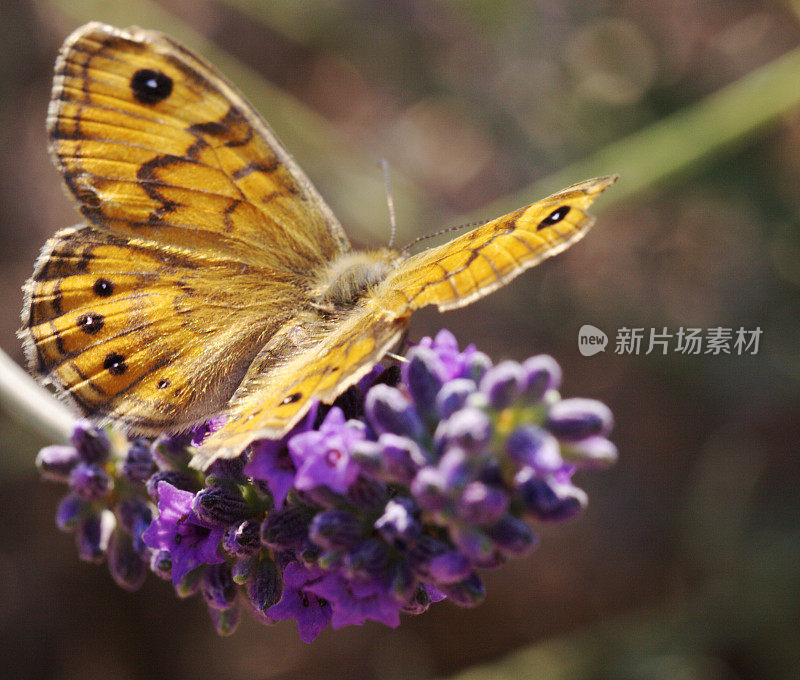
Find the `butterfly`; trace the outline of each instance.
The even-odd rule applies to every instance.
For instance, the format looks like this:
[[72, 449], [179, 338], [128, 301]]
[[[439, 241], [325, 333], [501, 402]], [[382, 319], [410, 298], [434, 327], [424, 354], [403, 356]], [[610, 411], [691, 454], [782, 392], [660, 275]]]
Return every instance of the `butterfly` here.
[[281, 437], [299, 422], [314, 401], [331, 402], [398, 344], [414, 311], [429, 304], [445, 311], [467, 305], [504, 285], [520, 273], [577, 242], [594, 223], [585, 210], [617, 177], [609, 176], [581, 182], [529, 206], [479, 226], [445, 244], [410, 256], [388, 248], [365, 252], [352, 249], [340, 223], [301, 170], [245, 98], [208, 63], [162, 33], [134, 28], [123, 30], [92, 22], [70, 34], [58, 56], [47, 122], [52, 156], [85, 221], [56, 233], [45, 245], [25, 286], [21, 336], [31, 371], [86, 415], [142, 436], [183, 430], [221, 413], [226, 423], [203, 442], [192, 463], [202, 469], [218, 458], [239, 456], [253, 440]]

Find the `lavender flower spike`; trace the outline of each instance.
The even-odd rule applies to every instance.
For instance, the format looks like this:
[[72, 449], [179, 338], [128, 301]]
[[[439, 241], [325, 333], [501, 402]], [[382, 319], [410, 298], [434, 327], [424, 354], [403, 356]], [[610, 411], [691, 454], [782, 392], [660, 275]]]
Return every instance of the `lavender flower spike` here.
[[193, 449], [222, 422], [216, 417], [186, 433], [134, 439], [120, 449], [106, 433], [84, 422], [77, 423], [71, 446], [46, 447], [36, 461], [43, 478], [69, 486], [57, 514], [58, 527], [74, 533], [82, 560], [107, 561], [113, 578], [123, 589], [137, 589], [150, 571], [173, 582], [179, 597], [202, 594], [218, 633], [232, 634], [244, 609], [266, 624], [295, 619], [300, 638], [309, 644], [325, 629], [378, 621], [392, 627], [445, 598], [462, 607], [476, 606], [486, 595], [479, 571], [527, 553], [537, 544], [536, 523], [562, 521], [576, 516], [586, 505], [587, 495], [572, 482], [573, 474], [605, 467], [616, 460], [617, 450], [607, 437], [614, 421], [609, 408], [592, 399], [561, 399], [562, 370], [552, 357], [544, 355], [496, 364], [472, 346], [461, 350], [451, 332], [443, 331], [411, 348], [401, 368], [377, 366], [329, 407], [316, 403], [305, 419], [281, 439], [256, 441], [237, 459], [216, 462], [204, 475], [189, 467]]

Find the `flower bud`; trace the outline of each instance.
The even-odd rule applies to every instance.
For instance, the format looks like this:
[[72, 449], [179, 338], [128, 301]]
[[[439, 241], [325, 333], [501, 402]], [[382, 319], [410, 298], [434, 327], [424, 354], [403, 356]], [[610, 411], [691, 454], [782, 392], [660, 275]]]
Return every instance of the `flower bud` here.
[[191, 570], [183, 576], [175, 587], [176, 594], [181, 598], [187, 598], [195, 594], [200, 590], [201, 582], [205, 573], [206, 566], [202, 566]]
[[108, 510], [103, 510], [98, 513], [90, 515], [79, 524], [76, 536], [76, 542], [80, 559], [87, 562], [101, 563], [105, 557], [111, 535], [117, 523], [112, 512]]
[[472, 567], [469, 561], [465, 555], [459, 551], [455, 550], [451, 550], [434, 557], [428, 562], [428, 572], [437, 584], [452, 584], [462, 581], [470, 575], [472, 571]]
[[409, 351], [407, 357], [408, 361], [403, 364], [401, 371], [402, 379], [418, 411], [426, 421], [433, 421], [437, 414], [435, 404], [437, 395], [445, 380], [445, 369], [441, 361], [433, 350], [423, 347], [415, 347]]
[[[388, 565], [388, 577], [390, 585], [389, 592], [396, 601], [402, 604], [401, 611], [408, 611], [405, 606], [416, 597], [416, 592], [420, 585], [407, 560], [396, 560]], [[416, 605], [412, 608], [416, 609]]]
[[187, 448], [190, 444], [193, 436], [191, 432], [185, 432], [174, 435], [163, 435], [157, 438], [152, 444], [151, 449], [154, 459], [158, 467], [163, 470], [178, 469], [184, 467], [189, 463], [190, 455]]
[[110, 442], [108, 436], [105, 431], [96, 427], [88, 421], [82, 420], [75, 424], [71, 437], [71, 443], [77, 450], [79, 455], [85, 462], [98, 464], [104, 462], [108, 457], [111, 450]]
[[383, 506], [387, 498], [387, 488], [384, 482], [375, 479], [371, 479], [363, 475], [359, 475], [349, 487], [345, 495], [347, 501], [361, 510], [370, 510], [377, 509]]
[[168, 551], [164, 550], [153, 551], [150, 560], [150, 568], [152, 572], [162, 579], [167, 581], [171, 581], [172, 558]]
[[171, 470], [155, 472], [146, 482], [146, 489], [148, 494], [154, 502], [158, 503], [159, 499], [158, 490], [159, 483], [163, 481], [178, 489], [194, 492], [200, 488], [199, 484], [195, 478], [183, 472]]
[[152, 521], [152, 509], [144, 500], [138, 497], [128, 497], [120, 501], [115, 508], [115, 513], [121, 526], [128, 534], [133, 536], [138, 528], [140, 528], [142, 524], [147, 525]]
[[436, 407], [441, 418], [446, 420], [454, 413], [465, 406], [469, 395], [475, 392], [477, 388], [474, 381], [467, 379], [455, 379], [445, 383], [439, 392], [436, 397]]
[[465, 487], [457, 503], [457, 514], [466, 523], [474, 525], [488, 525], [497, 521], [508, 509], [508, 499], [506, 493], [499, 489], [488, 485], [480, 481], [472, 481]]
[[489, 369], [480, 381], [480, 391], [488, 397], [489, 402], [494, 409], [501, 410], [508, 407], [521, 396], [526, 383], [526, 373], [520, 364], [512, 361], [504, 361]]
[[309, 535], [312, 541], [324, 549], [348, 549], [357, 544], [363, 538], [363, 532], [360, 521], [350, 513], [342, 510], [331, 509], [318, 513], [313, 519], [310, 526]]
[[116, 584], [129, 591], [134, 591], [140, 588], [146, 578], [147, 572], [145, 563], [134, 548], [132, 539], [129, 534], [118, 528], [112, 533], [108, 548], [108, 564], [111, 575]]
[[437, 449], [442, 450], [449, 445], [455, 445], [471, 454], [480, 453], [490, 441], [493, 434], [493, 427], [489, 418], [482, 410], [468, 406], [457, 411], [447, 420], [441, 422], [436, 433]]
[[546, 430], [531, 424], [526, 424], [519, 427], [511, 433], [506, 441], [506, 451], [517, 467], [529, 466], [542, 473], [551, 473], [563, 468], [564, 464], [557, 440]]
[[413, 595], [407, 599], [401, 608], [402, 612], [412, 615], [417, 615], [422, 613], [428, 609], [431, 603], [430, 595], [424, 585], [420, 584], [415, 588]]
[[68, 481], [71, 470], [82, 460], [74, 446], [54, 445], [43, 448], [40, 450], [36, 458], [36, 466], [43, 478], [52, 481], [64, 483]]
[[225, 481], [231, 481], [237, 483], [242, 483], [246, 481], [243, 471], [248, 461], [243, 455], [232, 459], [224, 458], [215, 460], [205, 472], [206, 476], [206, 484], [209, 486], [224, 485]]
[[588, 500], [586, 494], [581, 490], [569, 484], [559, 483], [552, 479], [547, 479], [528, 474], [520, 473], [519, 477], [524, 477], [518, 484], [518, 493], [528, 514], [540, 520], [547, 521], [560, 521], [572, 518], [580, 512], [586, 505]]
[[505, 515], [495, 524], [486, 530], [488, 536], [502, 553], [508, 556], [518, 556], [526, 553], [535, 545], [536, 541], [535, 535], [528, 525], [522, 521], [510, 515]]
[[485, 353], [478, 351], [473, 351], [466, 359], [464, 368], [460, 377], [469, 379], [479, 384], [483, 378], [492, 366], [492, 361]]
[[278, 550], [298, 547], [307, 537], [312, 515], [308, 508], [300, 506], [285, 506], [280, 510], [274, 511], [268, 514], [261, 526], [261, 541], [263, 545]]
[[258, 561], [258, 557], [253, 555], [246, 555], [236, 558], [232, 566], [232, 577], [234, 582], [238, 585], [244, 585], [250, 576]]
[[558, 363], [550, 355], [539, 355], [530, 358], [523, 362], [522, 367], [525, 373], [524, 388], [524, 396], [532, 402], [540, 401], [546, 392], [559, 389], [562, 378], [562, 372]]
[[238, 589], [232, 577], [231, 569], [227, 561], [219, 564], [208, 565], [200, 583], [200, 589], [209, 607], [220, 610], [225, 610], [231, 608], [235, 602]]
[[72, 469], [69, 478], [69, 484], [72, 491], [80, 497], [90, 501], [98, 500], [106, 496], [112, 486], [112, 481], [108, 474], [101, 468], [96, 465], [81, 462]]
[[375, 521], [374, 527], [388, 543], [399, 547], [403, 547], [417, 540], [422, 531], [422, 528], [417, 517], [418, 509], [410, 498], [399, 497], [386, 503], [383, 515]]
[[217, 632], [221, 636], [228, 636], [233, 634], [238, 626], [240, 619], [240, 608], [235, 604], [227, 609], [218, 609], [213, 607], [209, 607], [209, 612], [214, 626]]
[[494, 552], [494, 544], [490, 539], [481, 529], [467, 525], [457, 525], [450, 528], [450, 536], [453, 542], [460, 551], [474, 564], [479, 566], [486, 563], [490, 562]]
[[442, 510], [449, 504], [450, 496], [445, 477], [440, 470], [431, 466], [420, 469], [411, 484], [411, 492], [414, 498], [421, 508], [433, 512]]
[[603, 436], [592, 436], [577, 442], [562, 445], [562, 451], [565, 458], [568, 462], [584, 469], [604, 469], [616, 462], [618, 455], [616, 446]]
[[272, 560], [266, 559], [259, 562], [254, 566], [246, 583], [245, 588], [248, 600], [254, 611], [262, 621], [268, 622], [272, 621], [267, 614], [267, 610], [281, 599], [282, 585], [281, 577], [276, 564]]
[[68, 494], [60, 501], [56, 514], [56, 523], [59, 529], [66, 532], [72, 531], [77, 527], [89, 505], [87, 501], [74, 494]]
[[417, 411], [407, 398], [400, 390], [384, 385], [377, 385], [368, 391], [365, 403], [365, 413], [370, 423], [377, 433], [391, 432], [400, 435], [407, 436], [417, 441], [422, 440], [424, 433], [424, 427]]
[[443, 584], [438, 588], [448, 597], [450, 601], [459, 606], [464, 607], [472, 607], [481, 603], [485, 597], [485, 587], [478, 575], [473, 572], [470, 576], [463, 580], [452, 584]]
[[417, 542], [408, 548], [408, 556], [409, 562], [414, 572], [424, 577], [430, 577], [430, 563], [436, 557], [447, 553], [453, 549], [451, 545], [433, 537], [428, 534], [422, 534]]
[[192, 502], [192, 509], [201, 520], [210, 524], [218, 526], [226, 526], [235, 522], [242, 521], [250, 512], [250, 508], [237, 487], [221, 486], [212, 486], [203, 489], [197, 493]]
[[389, 548], [385, 542], [374, 539], [368, 539], [359, 543], [343, 556], [343, 565], [350, 577], [357, 576], [368, 578], [382, 577], [386, 573], [388, 565], [388, 556]]
[[122, 474], [128, 481], [134, 484], [144, 484], [156, 470], [155, 462], [148, 441], [143, 439], [137, 439], [132, 442], [128, 448], [122, 467]]
[[383, 477], [388, 481], [396, 481], [401, 483], [408, 484], [421, 466], [426, 465], [429, 461], [421, 448], [414, 440], [391, 433], [383, 433], [379, 438], [377, 443]]
[[611, 430], [613, 423], [613, 417], [609, 408], [597, 400], [589, 399], [576, 398], [559, 401], [550, 408], [545, 425], [560, 441], [576, 442], [595, 435], [606, 435]]
[[260, 537], [261, 525], [257, 520], [249, 519], [237, 524], [233, 525], [227, 528], [223, 536], [222, 543], [222, 547], [229, 555], [236, 556], [241, 556], [252, 555], [258, 552], [261, 547]]

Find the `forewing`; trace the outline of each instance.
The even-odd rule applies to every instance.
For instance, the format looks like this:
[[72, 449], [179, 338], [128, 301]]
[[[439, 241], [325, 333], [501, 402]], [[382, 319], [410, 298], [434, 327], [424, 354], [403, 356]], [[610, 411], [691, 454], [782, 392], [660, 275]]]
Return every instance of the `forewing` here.
[[100, 229], [258, 264], [306, 273], [310, 263], [323, 263], [349, 247], [340, 225], [309, 181], [251, 106], [213, 67], [161, 33], [134, 28], [123, 30], [92, 22], [75, 31], [65, 43], [58, 58], [48, 122], [52, 154], [70, 190], [80, 202], [83, 215]]
[[164, 430], [175, 431], [207, 418], [225, 406], [260, 348], [298, 306], [298, 285], [291, 275], [210, 256], [131, 239], [86, 226], [59, 231], [46, 245], [26, 286], [21, 335], [31, 370], [71, 400], [85, 414], [101, 418], [109, 416], [138, 433], [154, 434]]
[[598, 195], [616, 180], [615, 175], [585, 181], [563, 190], [545, 199], [483, 225], [441, 246], [429, 249], [407, 259], [380, 285], [377, 295], [384, 299], [386, 312], [402, 315], [429, 304], [435, 304], [442, 311], [463, 306], [486, 295], [504, 285], [524, 271], [545, 259], [561, 252], [584, 236], [594, 223], [594, 218], [585, 212]]

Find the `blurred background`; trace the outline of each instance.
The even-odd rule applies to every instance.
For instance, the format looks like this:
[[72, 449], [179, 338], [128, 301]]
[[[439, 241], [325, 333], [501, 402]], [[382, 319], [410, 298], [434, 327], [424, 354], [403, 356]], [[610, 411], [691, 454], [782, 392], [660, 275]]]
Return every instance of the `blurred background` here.
[[[392, 630], [377, 624], [326, 632], [310, 647], [299, 641], [292, 622], [267, 628], [246, 619], [232, 638], [217, 637], [200, 600], [178, 600], [168, 585], [152, 577], [133, 595], [116, 588], [105, 568], [79, 563], [71, 536], [58, 532], [52, 519], [63, 488], [39, 481], [33, 457], [48, 438], [4, 409], [0, 414], [0, 676], [20, 678], [471, 678], [735, 680], [798, 677], [800, 665], [800, 351], [800, 3], [789, 0], [557, 0], [378, 1], [132, 0], [125, 2], [4, 0], [0, 9], [0, 296], [0, 346], [18, 362], [20, 289], [42, 244], [57, 229], [77, 222], [77, 214], [47, 156], [44, 123], [56, 50], [70, 31], [90, 19], [163, 30], [209, 59], [246, 93], [309, 175], [360, 246], [387, 244], [390, 224], [378, 159], [390, 162], [401, 244], [445, 226], [492, 218], [588, 176], [618, 172], [622, 178], [597, 204], [598, 224], [583, 242], [482, 301], [445, 317], [425, 310], [411, 324], [415, 339], [445, 326], [498, 360], [547, 352], [565, 368], [564, 395], [598, 398], [613, 408], [620, 461], [611, 470], [577, 479], [590, 495], [589, 508], [572, 524], [540, 527], [541, 545], [533, 554], [486, 575], [488, 597], [478, 609], [462, 610], [444, 603]], [[615, 338], [622, 327], [675, 331], [687, 327], [763, 330], [757, 354], [644, 354], [617, 354]], [[586, 323], [604, 330], [611, 338], [605, 352], [587, 358], [578, 353], [577, 330]]]

